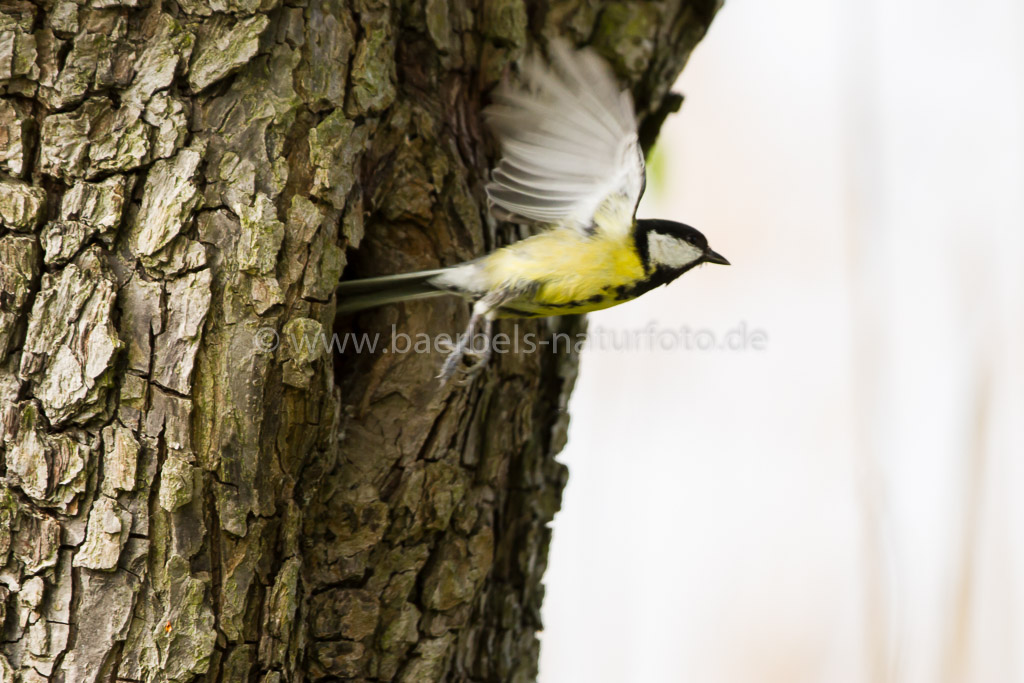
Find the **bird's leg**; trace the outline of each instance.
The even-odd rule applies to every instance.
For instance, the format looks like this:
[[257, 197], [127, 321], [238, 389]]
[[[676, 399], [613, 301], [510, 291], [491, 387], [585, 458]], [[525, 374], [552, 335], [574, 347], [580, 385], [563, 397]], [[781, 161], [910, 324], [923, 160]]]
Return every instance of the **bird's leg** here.
[[475, 359], [465, 370], [465, 376], [462, 381], [463, 384], [467, 383], [487, 366], [492, 354], [492, 342], [493, 320], [485, 314], [483, 320], [483, 329], [482, 336], [484, 336], [486, 341], [483, 349], [478, 351], [473, 344], [471, 336], [468, 348], [465, 351], [464, 356]]
[[[494, 325], [490, 315], [494, 308], [496, 300], [492, 296], [487, 296], [474, 303], [473, 311], [465, 332], [458, 338], [454, 348], [448, 355], [443, 364], [438, 377], [444, 385], [452, 378], [458, 369], [463, 358], [468, 356], [474, 358], [475, 362], [470, 364], [467, 370], [467, 378], [476, 374], [486, 366], [491, 354], [491, 347], [490, 336]], [[480, 322], [483, 321], [485, 335], [487, 339], [484, 349], [478, 353], [473, 346], [473, 340]]]

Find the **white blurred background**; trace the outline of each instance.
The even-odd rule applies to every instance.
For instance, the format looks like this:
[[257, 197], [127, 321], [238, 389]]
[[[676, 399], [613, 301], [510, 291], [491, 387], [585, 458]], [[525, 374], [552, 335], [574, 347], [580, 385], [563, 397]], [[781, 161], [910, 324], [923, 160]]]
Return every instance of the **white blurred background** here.
[[688, 100], [663, 131], [642, 216], [680, 219], [702, 230], [733, 267], [707, 266], [632, 304], [590, 316], [591, 330], [669, 329], [711, 332], [721, 339], [741, 325], [767, 335], [763, 350], [588, 350], [573, 399], [569, 445], [562, 457], [572, 472], [554, 532], [546, 584], [541, 675], [542, 683], [1024, 682], [1024, 68], [1024, 3], [1019, 0], [728, 0], [676, 86]]

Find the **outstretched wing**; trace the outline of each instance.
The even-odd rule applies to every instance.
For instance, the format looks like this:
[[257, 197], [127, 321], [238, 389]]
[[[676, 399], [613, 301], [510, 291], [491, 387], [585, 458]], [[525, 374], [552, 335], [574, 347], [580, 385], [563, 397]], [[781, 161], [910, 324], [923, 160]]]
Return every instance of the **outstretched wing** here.
[[569, 225], [581, 230], [591, 229], [598, 211], [618, 214], [610, 223], [622, 230], [629, 230], [634, 212], [644, 188], [644, 159], [638, 145], [635, 115], [630, 93], [620, 89], [607, 63], [593, 49], [574, 50], [561, 40], [549, 43], [550, 63], [533, 54], [523, 62], [521, 85], [503, 83], [493, 95], [494, 102], [484, 113], [500, 143], [503, 155], [486, 188], [491, 203], [518, 217], [544, 223]]

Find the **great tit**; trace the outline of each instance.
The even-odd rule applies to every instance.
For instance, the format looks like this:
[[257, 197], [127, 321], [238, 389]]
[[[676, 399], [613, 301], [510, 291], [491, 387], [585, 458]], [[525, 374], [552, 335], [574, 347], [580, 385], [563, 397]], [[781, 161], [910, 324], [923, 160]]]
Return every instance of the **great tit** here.
[[520, 85], [506, 81], [497, 88], [484, 115], [503, 153], [485, 189], [495, 218], [538, 224], [545, 230], [476, 259], [447, 268], [343, 282], [338, 287], [338, 312], [345, 313], [384, 304], [454, 293], [474, 303], [469, 326], [447, 358], [439, 376], [448, 381], [465, 355], [477, 355], [479, 369], [487, 356], [470, 353], [470, 341], [482, 321], [487, 334], [496, 318], [528, 318], [583, 313], [607, 308], [632, 299], [669, 282], [701, 263], [730, 264], [724, 257], [712, 250], [703, 234], [688, 225], [668, 220], [636, 219], [635, 212], [645, 186], [645, 162], [638, 143], [636, 118], [630, 92], [620, 89], [608, 64], [590, 48], [575, 50], [558, 40], [549, 43], [550, 62], [532, 54], [523, 60]]

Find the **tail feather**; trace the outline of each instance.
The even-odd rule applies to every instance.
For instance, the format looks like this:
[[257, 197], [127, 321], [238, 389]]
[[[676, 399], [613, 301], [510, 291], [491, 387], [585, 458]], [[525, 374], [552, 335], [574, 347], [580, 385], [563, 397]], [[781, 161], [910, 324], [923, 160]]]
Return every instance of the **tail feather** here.
[[426, 271], [383, 276], [350, 281], [340, 283], [337, 288], [338, 302], [337, 313], [349, 313], [386, 304], [431, 297], [448, 293], [444, 290], [430, 283], [432, 279], [448, 270], [446, 268]]

